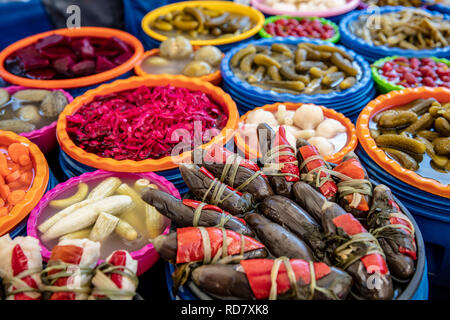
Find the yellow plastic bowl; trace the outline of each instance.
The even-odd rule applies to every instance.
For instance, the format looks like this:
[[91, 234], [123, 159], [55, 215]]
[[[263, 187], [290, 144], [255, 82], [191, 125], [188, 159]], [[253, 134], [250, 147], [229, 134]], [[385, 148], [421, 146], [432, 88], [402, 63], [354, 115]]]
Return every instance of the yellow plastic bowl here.
[[231, 13], [236, 13], [249, 16], [253, 23], [255, 24], [253, 28], [237, 36], [221, 39], [199, 40], [192, 40], [190, 41], [192, 45], [206, 46], [207, 45], [218, 46], [241, 41], [249, 38], [259, 32], [259, 30], [263, 27], [264, 21], [264, 15], [258, 10], [248, 6], [226, 1], [186, 1], [184, 2], [176, 3], [164, 6], [149, 12], [144, 17], [141, 22], [141, 27], [148, 36], [159, 41], [163, 41], [169, 38], [156, 32], [150, 28], [151, 23], [159, 17], [175, 10], [182, 10], [187, 6], [191, 7], [202, 6], [214, 10], [227, 11]]

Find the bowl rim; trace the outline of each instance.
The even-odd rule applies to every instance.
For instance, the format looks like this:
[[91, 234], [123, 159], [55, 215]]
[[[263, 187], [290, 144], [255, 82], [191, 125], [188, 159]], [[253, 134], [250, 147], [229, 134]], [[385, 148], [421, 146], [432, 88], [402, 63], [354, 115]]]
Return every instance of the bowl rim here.
[[[141, 66], [144, 60], [149, 57], [158, 55], [160, 51], [160, 49], [159, 48], [155, 48], [148, 51], [145, 51], [140, 61], [135, 65], [134, 70], [135, 74], [139, 76], [143, 76], [152, 75], [148, 73], [147, 73], [143, 70]], [[189, 78], [194, 78], [209, 82], [213, 84], [217, 84], [221, 82], [221, 77], [220, 64], [218, 69], [214, 72], [203, 76], [197, 77], [191, 77]], [[193, 51], [194, 49], [194, 52], [200, 48], [201, 47], [194, 46]], [[157, 74], [163, 76], [170, 75], [172, 74]], [[224, 53], [222, 53], [222, 59], [225, 57]]]
[[[333, 155], [324, 157], [325, 161], [337, 164], [341, 162], [345, 155], [355, 149], [358, 143], [355, 127], [351, 121], [341, 113], [329, 108], [323, 106], [319, 106], [323, 111], [325, 117], [339, 121], [342, 124], [346, 127], [347, 141], [344, 147]], [[273, 112], [276, 111], [279, 105], [285, 105], [287, 110], [294, 111], [306, 103], [280, 102], [272, 104], [268, 104], [249, 111], [240, 117], [239, 123], [245, 122], [250, 112], [257, 110], [264, 110]], [[262, 157], [259, 150], [250, 149], [250, 147], [245, 142], [240, 133], [239, 129], [235, 136], [235, 141], [238, 148], [245, 154], [246, 158], [253, 159]]]
[[346, 5], [340, 8], [336, 8], [327, 10], [319, 11], [290, 11], [275, 9], [271, 7], [264, 4], [264, 0], [251, 0], [251, 4], [256, 8], [266, 14], [271, 15], [288, 15], [302, 17], [314, 16], [321, 17], [332, 17], [341, 15], [351, 11], [358, 7], [360, 3], [360, 0], [348, 0]]
[[[372, 76], [375, 82], [381, 87], [390, 91], [397, 90], [402, 90], [406, 88], [400, 85], [397, 85], [389, 81], [387, 81], [379, 71], [378, 67], [380, 67], [386, 63], [386, 62], [391, 61], [402, 56], [390, 56], [375, 61], [371, 66]], [[441, 62], [447, 64], [450, 68], [450, 60], [444, 58], [430, 57], [432, 59], [437, 62]], [[417, 58], [420, 59], [422, 58]], [[421, 87], [423, 86], [418, 86]]]
[[[172, 156], [168, 156], [158, 159], [148, 159], [139, 161], [129, 160], [117, 160], [110, 158], [101, 157], [83, 150], [74, 143], [67, 133], [66, 128], [67, 123], [66, 116], [71, 115], [83, 105], [90, 102], [97, 96], [120, 91], [136, 88], [142, 85], [151, 86], [149, 87], [171, 85], [177, 87], [182, 87], [192, 90], [198, 90], [207, 93], [214, 101], [222, 106], [228, 113], [228, 119], [227, 123], [220, 133], [207, 143], [202, 145], [201, 148], [206, 148], [211, 145], [219, 142], [224, 144], [232, 138], [234, 130], [236, 129], [239, 117], [237, 107], [231, 97], [220, 88], [215, 86], [208, 82], [179, 75], [148, 75], [146, 76], [136, 76], [106, 84], [90, 90], [74, 99], [64, 110], [59, 116], [56, 129], [58, 141], [62, 150], [70, 157], [85, 165], [98, 169], [113, 171], [136, 172], [159, 171], [173, 169], [179, 167]], [[182, 161], [190, 158], [192, 150], [183, 153], [176, 158], [180, 161]]]
[[[129, 172], [113, 172], [101, 170], [96, 170], [96, 171], [85, 173], [79, 176], [74, 177], [56, 185], [54, 188], [45, 193], [38, 203], [31, 212], [27, 222], [27, 235], [31, 236], [39, 240], [39, 244], [41, 248], [41, 253], [44, 261], [46, 261], [50, 258], [51, 252], [41, 241], [37, 227], [38, 219], [41, 213], [48, 205], [50, 201], [57, 197], [66, 190], [73, 187], [82, 182], [89, 182], [114, 176], [124, 178], [145, 178], [156, 184], [160, 189], [172, 195], [177, 198], [181, 198], [179, 192], [173, 184], [163, 177], [152, 172], [133, 173]], [[155, 252], [153, 244], [149, 243], [138, 250], [130, 252], [133, 259], [140, 260], [145, 256], [146, 256]], [[162, 234], [168, 234], [171, 223], [169, 219], [169, 225], [167, 226]]]
[[356, 126], [356, 131], [358, 138], [360, 144], [368, 155], [372, 159], [383, 169], [396, 178], [406, 183], [423, 191], [447, 198], [450, 198], [450, 185], [445, 185], [431, 178], [423, 177], [413, 171], [403, 168], [400, 164], [388, 157], [382, 149], [378, 148], [370, 133], [369, 126], [370, 119], [377, 113], [420, 98], [429, 98], [434, 97], [438, 100], [447, 98], [450, 103], [450, 89], [440, 87], [436, 88], [422, 87], [417, 88], [409, 88], [397, 91], [392, 91], [386, 94], [379, 96], [373, 100], [363, 109], [358, 118]]
[[36, 144], [33, 143], [28, 139], [13, 132], [0, 130], [0, 139], [4, 139], [11, 143], [16, 142], [22, 143], [29, 148], [31, 157], [34, 161], [34, 165], [35, 173], [33, 183], [27, 192], [24, 200], [14, 206], [8, 215], [0, 218], [0, 236], [10, 231], [29, 215], [30, 212], [38, 203], [45, 192], [48, 184], [50, 171], [49, 167], [44, 155]]
[[[276, 21], [282, 19], [295, 19], [299, 21], [306, 19], [311, 21], [318, 20], [323, 24], [329, 25], [333, 28], [335, 32], [334, 36], [326, 39], [319, 39], [321, 40], [333, 43], [338, 43], [340, 37], [340, 33], [339, 28], [336, 23], [330, 20], [324, 18], [318, 17], [300, 17], [285, 15], [276, 15], [278, 16], [273, 16], [266, 18], [262, 27], [259, 32], [259, 36], [262, 38], [270, 38], [275, 37], [266, 31], [265, 31], [264, 27], [268, 24]], [[297, 38], [315, 39], [319, 38], [299, 37]]]
[[[65, 89], [93, 85], [110, 80], [133, 69], [134, 65], [141, 57], [144, 51], [142, 43], [135, 37], [129, 33], [116, 29], [100, 27], [82, 27], [70, 29], [66, 28], [53, 30], [37, 34], [24, 38], [13, 43], [0, 52], [0, 77], [4, 78], [5, 80], [14, 84], [29, 87], [49, 89], [58, 88]], [[114, 36], [124, 41], [133, 47], [134, 53], [128, 60], [112, 69], [99, 73], [87, 76], [75, 78], [56, 80], [38, 80], [17, 76], [7, 71], [4, 66], [5, 61], [11, 54], [24, 47], [32, 44], [44, 37], [55, 34], [72, 37], [85, 36], [101, 37], [105, 38]]]
[[178, 9], [182, 9], [187, 6], [207, 6], [215, 8], [219, 8], [222, 10], [231, 10], [250, 17], [250, 18], [255, 19], [255, 26], [240, 35], [222, 39], [200, 40], [190, 40], [191, 44], [203, 46], [209, 45], [218, 46], [238, 42], [249, 38], [258, 33], [264, 22], [264, 15], [259, 11], [253, 7], [232, 2], [216, 1], [185, 1], [171, 4], [160, 7], [149, 12], [141, 19], [141, 27], [145, 34], [150, 37], [159, 41], [163, 41], [169, 38], [152, 30], [149, 25], [159, 16]]

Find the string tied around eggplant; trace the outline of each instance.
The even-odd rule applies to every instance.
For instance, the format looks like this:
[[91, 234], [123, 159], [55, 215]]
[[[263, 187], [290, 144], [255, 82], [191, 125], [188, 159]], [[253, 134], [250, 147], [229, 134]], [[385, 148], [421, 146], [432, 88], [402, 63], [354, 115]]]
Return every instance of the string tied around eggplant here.
[[[222, 264], [237, 263], [246, 258], [244, 257], [245, 249], [245, 236], [240, 233], [240, 251], [239, 255], [229, 256], [228, 253], [228, 245], [232, 240], [227, 237], [226, 229], [221, 228], [223, 240], [222, 241], [222, 246], [217, 251], [213, 258], [212, 255], [212, 249], [209, 235], [205, 227], [196, 227], [200, 232], [204, 256], [203, 259], [202, 264]], [[188, 262], [178, 267], [175, 271], [172, 277], [173, 279], [173, 284], [172, 293], [175, 295], [179, 287], [185, 284], [188, 279], [193, 267], [197, 266], [199, 262]]]
[[[200, 218], [203, 212], [204, 207], [207, 205], [204, 201], [197, 206], [197, 207], [194, 212], [193, 222], [193, 226], [195, 227], [199, 226], [199, 224]], [[222, 210], [219, 223], [214, 227], [223, 228], [226, 224], [232, 217], [231, 215], [227, 215], [223, 209], [220, 210]]]
[[235, 189], [227, 195], [226, 196], [222, 198], [223, 195], [228, 186], [226, 184], [222, 183], [216, 178], [217, 179], [212, 180], [211, 184], [210, 185], [206, 191], [202, 199], [202, 202], [206, 202], [206, 200], [208, 196], [211, 191], [213, 192], [210, 201], [212, 205], [217, 205], [221, 204], [229, 198], [234, 194], [236, 194], [238, 191]]
[[6, 296], [7, 297], [17, 294], [24, 293], [38, 293], [41, 291], [37, 288], [32, 288], [29, 284], [21, 279], [31, 276], [35, 274], [40, 274], [41, 270], [40, 268], [33, 268], [24, 271], [20, 273], [15, 276], [8, 276], [6, 275], [3, 279], [3, 285], [5, 286]]
[[[296, 276], [291, 264], [290, 259], [285, 256], [283, 256], [274, 260], [270, 276], [271, 280], [271, 284], [269, 296], [269, 300], [276, 300], [278, 295], [277, 290], [277, 280], [281, 264], [284, 263], [286, 270], [292, 292], [292, 297], [298, 299], [302, 298], [297, 282]], [[333, 300], [340, 300], [332, 290], [327, 289], [317, 286], [314, 264], [312, 261], [308, 261], [308, 265], [310, 273], [309, 299], [312, 300], [316, 291], [320, 292], [330, 299]]]
[[[317, 160], [322, 160], [324, 164], [317, 167], [311, 170], [306, 173], [302, 173], [300, 176], [301, 180], [318, 188], [322, 187], [325, 183], [329, 181], [333, 181], [329, 173], [331, 171], [331, 167], [328, 162], [325, 161], [322, 156], [318, 155], [309, 157], [303, 161], [299, 167], [300, 172], [311, 162]], [[324, 175], [321, 174], [324, 173]]]
[[107, 262], [104, 262], [95, 269], [95, 275], [91, 282], [95, 285], [96, 282], [101, 282], [102, 284], [106, 284], [111, 288], [105, 288], [95, 287], [92, 291], [91, 295], [106, 296], [108, 299], [115, 300], [122, 298], [131, 298], [135, 296], [135, 292], [121, 289], [107, 276], [113, 274], [118, 274], [129, 279], [133, 283], [135, 287], [138, 287], [139, 281], [137, 276], [132, 270], [127, 267], [123, 266], [115, 266]]
[[[89, 284], [84, 285], [79, 288], [71, 288], [66, 285], [64, 286], [56, 286], [53, 284], [62, 278], [67, 278], [75, 276], [90, 276], [94, 273], [94, 269], [87, 267], [81, 267], [76, 265], [59, 262], [54, 263], [50, 263], [45, 269], [41, 271], [41, 278], [43, 282], [43, 290], [41, 291], [46, 291], [54, 293], [59, 292], [69, 292], [74, 293], [89, 294], [91, 291]], [[54, 274], [53, 271], [57, 271]]]
[[[286, 173], [280, 172], [275, 171], [281, 171], [283, 165], [288, 164], [292, 164], [298, 167], [298, 160], [280, 162], [280, 157], [285, 156], [291, 156], [296, 158], [295, 153], [296, 152], [295, 148], [290, 145], [280, 145], [274, 147], [267, 152], [263, 159], [264, 166], [262, 172], [268, 176], [282, 176], [286, 177], [288, 176], [296, 178], [300, 178], [298, 174], [291, 173], [287, 172]], [[289, 151], [281, 151], [286, 148], [291, 150]]]
[[[229, 185], [234, 188], [234, 184], [236, 179], [237, 173], [240, 166], [240, 162], [242, 161], [242, 157], [236, 154], [233, 154], [227, 158], [220, 179], [223, 184], [228, 176]], [[255, 179], [262, 174], [262, 170], [258, 170], [241, 184], [235, 188], [236, 191], [241, 191]]]

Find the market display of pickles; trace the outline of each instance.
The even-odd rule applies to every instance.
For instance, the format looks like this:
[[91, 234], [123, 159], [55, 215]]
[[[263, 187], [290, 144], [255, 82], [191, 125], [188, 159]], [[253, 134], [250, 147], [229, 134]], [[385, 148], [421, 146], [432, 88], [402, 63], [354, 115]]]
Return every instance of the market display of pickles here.
[[52, 91], [41, 89], [23, 89], [18, 91], [11, 95], [4, 89], [0, 89], [0, 130], [12, 131], [16, 133], [24, 133], [36, 130], [48, 125], [57, 120], [58, 115], [62, 112], [64, 108], [68, 103], [66, 96], [59, 90]]
[[169, 38], [161, 43], [158, 55], [151, 56], [143, 60], [140, 65], [143, 71], [149, 74], [180, 74], [192, 77], [198, 77], [210, 74], [218, 70], [223, 54], [217, 47], [211, 46], [203, 46], [196, 50], [193, 49], [188, 39], [181, 36], [173, 38]]
[[421, 99], [415, 100], [403, 106], [397, 106], [386, 111], [381, 112], [375, 115], [371, 120], [370, 124], [371, 134], [378, 147], [385, 151], [387, 155], [396, 161], [404, 168], [411, 170], [424, 177], [434, 179], [444, 184], [450, 184], [450, 103], [441, 103], [432, 98], [428, 99]]
[[261, 109], [254, 110], [249, 113], [245, 122], [239, 124], [240, 133], [250, 146], [257, 145], [257, 129], [259, 124], [264, 123], [269, 124], [275, 131], [281, 126], [285, 127], [287, 140], [294, 149], [296, 146], [296, 139], [301, 138], [306, 139], [310, 144], [315, 146], [322, 157], [329, 156], [339, 151], [346, 145], [348, 137], [346, 127], [337, 120], [325, 117], [322, 110], [319, 106], [311, 104], [304, 104], [295, 110], [287, 110], [285, 105], [280, 104], [275, 113]]
[[[384, 185], [373, 185], [355, 153], [348, 154], [339, 165], [333, 168], [319, 155], [316, 148], [303, 139], [298, 139], [295, 148], [288, 146], [281, 126], [274, 134], [268, 134], [262, 145], [267, 144], [267, 160], [262, 167], [218, 145], [193, 153], [193, 163], [180, 164], [180, 172], [190, 191], [182, 200], [156, 189], [145, 189], [142, 199], [172, 220], [172, 231], [167, 235], [158, 236], [153, 243], [161, 258], [172, 263], [175, 270], [172, 274], [175, 293], [182, 286], [199, 290], [213, 299], [270, 299], [327, 300], [364, 299], [375, 300], [396, 298], [414, 273], [417, 256], [414, 226], [395, 201], [389, 188]], [[378, 286], [372, 286], [365, 280], [375, 273], [381, 280]], [[295, 270], [295, 275], [282, 277], [281, 270]], [[261, 128], [272, 130], [266, 123]], [[259, 278], [258, 290], [253, 286]], [[389, 233], [396, 237], [385, 238]], [[278, 287], [273, 283], [285, 283]]]
[[369, 15], [362, 15], [350, 26], [350, 30], [357, 36], [361, 38], [366, 42], [378, 46], [385, 46], [416, 50], [441, 48], [448, 46], [450, 39], [450, 21], [444, 19], [443, 15], [433, 15], [424, 10], [416, 9], [406, 9], [400, 11]]
[[361, 69], [351, 55], [337, 47], [324, 44], [319, 45], [303, 42], [296, 46], [274, 43], [270, 46], [256, 46], [251, 44], [235, 53], [230, 62], [232, 70], [237, 77], [242, 80], [266, 90], [272, 90], [280, 93], [303, 94], [323, 94], [343, 91], [355, 85], [361, 76]]
[[170, 37], [181, 35], [189, 39], [202, 40], [206, 40], [233, 37], [243, 33], [251, 29], [255, 25], [249, 16], [238, 13], [225, 11], [221, 11], [203, 6], [193, 7], [195, 6], [187, 6], [180, 10], [175, 10], [159, 17], [151, 23], [150, 27], [157, 33]]
[[75, 187], [65, 190], [57, 199], [51, 200], [39, 217], [38, 224], [39, 235], [45, 246], [50, 250], [60, 241], [71, 239], [88, 239], [103, 244], [99, 256], [104, 259], [116, 249], [125, 249], [129, 251], [137, 251], [147, 244], [149, 240], [159, 236], [167, 226], [168, 222], [155, 208], [143, 202], [141, 198], [142, 189], [149, 188], [159, 189], [156, 185], [150, 183], [149, 179], [121, 179], [117, 177], [110, 177], [103, 180], [90, 183], [81, 182]]

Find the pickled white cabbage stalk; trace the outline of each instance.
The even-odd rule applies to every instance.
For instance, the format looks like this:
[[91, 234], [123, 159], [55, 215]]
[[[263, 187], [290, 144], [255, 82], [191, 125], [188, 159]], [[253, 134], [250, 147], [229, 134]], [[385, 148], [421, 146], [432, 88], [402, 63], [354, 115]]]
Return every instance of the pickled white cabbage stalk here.
[[346, 0], [266, 0], [265, 4], [275, 9], [289, 11], [323, 11], [340, 7], [345, 6], [347, 2]]

